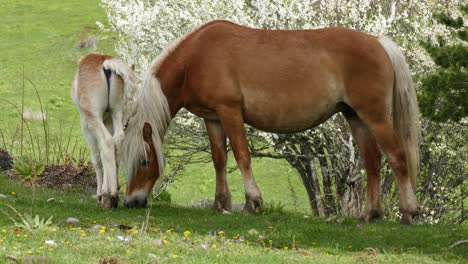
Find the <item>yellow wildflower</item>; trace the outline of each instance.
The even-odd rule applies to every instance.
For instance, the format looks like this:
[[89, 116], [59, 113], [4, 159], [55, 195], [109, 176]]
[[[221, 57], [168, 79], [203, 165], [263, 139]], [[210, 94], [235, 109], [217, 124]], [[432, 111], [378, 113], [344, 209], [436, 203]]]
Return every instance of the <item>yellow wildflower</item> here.
[[187, 231], [189, 230], [185, 231], [183, 232], [185, 233], [183, 233], [185, 237], [189, 236], [191, 233], [191, 231]]

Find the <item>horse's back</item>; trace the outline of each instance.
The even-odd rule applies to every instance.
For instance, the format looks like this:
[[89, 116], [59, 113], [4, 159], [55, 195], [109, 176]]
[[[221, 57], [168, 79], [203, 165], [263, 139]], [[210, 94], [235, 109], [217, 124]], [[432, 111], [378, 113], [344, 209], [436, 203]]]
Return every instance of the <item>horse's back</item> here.
[[363, 87], [366, 81], [386, 83], [392, 69], [386, 53], [378, 42], [378, 38], [355, 30], [343, 28], [335, 28], [312, 30], [270, 30], [254, 29], [223, 21], [215, 21], [204, 26], [188, 40], [185, 48], [186, 56], [190, 58], [188, 70], [191, 74], [187, 84], [189, 89], [201, 99], [220, 98], [211, 102], [205, 101], [203, 105], [211, 105], [213, 109], [225, 98], [242, 103], [245, 121], [259, 129], [276, 132], [294, 132], [304, 130], [322, 122], [341, 109], [350, 96], [368, 91], [369, 87]]

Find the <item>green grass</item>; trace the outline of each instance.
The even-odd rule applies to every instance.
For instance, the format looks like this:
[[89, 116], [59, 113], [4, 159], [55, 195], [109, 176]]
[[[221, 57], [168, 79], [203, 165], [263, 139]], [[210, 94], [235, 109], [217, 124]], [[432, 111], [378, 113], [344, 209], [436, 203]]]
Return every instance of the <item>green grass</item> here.
[[[96, 262], [103, 257], [112, 257], [127, 263], [169, 262], [188, 263], [247, 263], [268, 261], [268, 263], [373, 263], [377, 262], [390, 263], [416, 263], [459, 262], [467, 261], [467, 244], [449, 249], [450, 245], [459, 240], [466, 239], [468, 231], [465, 225], [451, 226], [433, 225], [402, 226], [395, 222], [383, 221], [364, 225], [355, 219], [348, 218], [333, 223], [314, 217], [305, 218], [303, 214], [290, 213], [259, 215], [246, 215], [238, 213], [227, 215], [203, 209], [196, 209], [160, 203], [147, 210], [140, 210], [119, 208], [115, 210], [104, 210], [97, 207], [87, 191], [59, 191], [48, 189], [40, 189], [36, 191], [35, 202], [32, 206], [31, 189], [13, 182], [4, 177], [0, 177], [0, 192], [8, 197], [0, 199], [0, 208], [15, 218], [15, 214], [4, 205], [8, 203], [21, 213], [33, 211], [33, 215], [44, 217], [54, 216], [53, 224], [41, 230], [26, 231], [15, 230], [13, 222], [0, 212], [0, 262], [6, 261], [9, 255], [21, 260], [27, 260], [34, 257], [42, 256], [55, 263], [85, 263]], [[77, 225], [66, 224], [67, 217], [75, 217], [81, 220]], [[119, 230], [118, 225], [132, 226], [132, 230]], [[53, 240], [57, 245], [51, 246], [45, 244], [45, 240]], [[47, 204], [46, 200], [52, 196], [57, 202]], [[105, 229], [92, 229], [96, 225], [105, 226]], [[243, 236], [243, 242], [234, 241], [238, 236]], [[147, 224], [146, 232], [141, 228]], [[190, 235], [184, 235], [185, 231], [190, 231]], [[205, 250], [202, 245], [208, 245]]]
[[[22, 98], [22, 87], [25, 92], [24, 98], [25, 108], [35, 112], [40, 112], [39, 102], [32, 86], [28, 79], [36, 86], [47, 109], [47, 114], [52, 137], [58, 137], [61, 132], [65, 134], [71, 131], [73, 138], [80, 138], [79, 144], [83, 145], [79, 123], [79, 116], [70, 98], [70, 86], [76, 70], [78, 58], [83, 54], [90, 52], [90, 50], [79, 50], [75, 48], [81, 36], [92, 35], [99, 35], [98, 52], [113, 54], [111, 37], [102, 33], [94, 24], [98, 20], [105, 22], [105, 11], [98, 6], [98, 0], [36, 1], [14, 0], [1, 0], [0, 5], [0, 33], [2, 37], [0, 44], [0, 92], [2, 100], [7, 100], [20, 107]], [[0, 127], [7, 136], [13, 134], [18, 124], [19, 116], [12, 106], [2, 101], [0, 105]], [[39, 130], [40, 121], [31, 121], [32, 126]], [[10, 150], [18, 154], [19, 146], [14, 144]], [[39, 132], [39, 139], [44, 139]]]

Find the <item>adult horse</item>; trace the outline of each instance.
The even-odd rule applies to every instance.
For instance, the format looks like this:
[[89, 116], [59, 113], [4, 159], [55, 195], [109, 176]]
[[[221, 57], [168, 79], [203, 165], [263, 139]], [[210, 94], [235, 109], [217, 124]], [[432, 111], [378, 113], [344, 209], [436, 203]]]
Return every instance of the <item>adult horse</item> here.
[[130, 118], [124, 144], [128, 181], [125, 205], [129, 207], [140, 207], [146, 205], [147, 195], [164, 166], [161, 148], [164, 134], [170, 121], [182, 107], [204, 119], [211, 145], [212, 156], [216, 173], [216, 191], [214, 208], [231, 210], [231, 203], [226, 176], [226, 136], [230, 143], [244, 182], [246, 201], [244, 210], [254, 212], [262, 206], [262, 197], [253, 177], [244, 123], [264, 131], [280, 133], [292, 133], [306, 130], [323, 122], [337, 112], [343, 113], [349, 124], [363, 158], [367, 174], [367, 201], [363, 216], [365, 221], [381, 216], [380, 189], [380, 168], [381, 156], [379, 146], [386, 155], [397, 178], [402, 223], [409, 223], [418, 210], [415, 194], [416, 177], [418, 169], [418, 108], [410, 72], [404, 56], [395, 43], [384, 37], [377, 37], [353, 30], [342, 28], [335, 28], [312, 30], [265, 30], [248, 28], [226, 21], [212, 21], [185, 35], [155, 59], [147, 72], [134, 116]]
[[135, 78], [133, 66], [130, 66], [111, 56], [99, 54], [89, 54], [81, 59], [71, 89], [71, 97], [80, 113], [82, 131], [90, 148], [92, 163], [95, 169], [97, 181], [97, 198], [100, 206], [109, 208], [118, 206], [118, 162], [120, 157], [121, 145], [124, 136], [123, 123], [128, 117], [128, 113], [135, 98], [136, 91]]

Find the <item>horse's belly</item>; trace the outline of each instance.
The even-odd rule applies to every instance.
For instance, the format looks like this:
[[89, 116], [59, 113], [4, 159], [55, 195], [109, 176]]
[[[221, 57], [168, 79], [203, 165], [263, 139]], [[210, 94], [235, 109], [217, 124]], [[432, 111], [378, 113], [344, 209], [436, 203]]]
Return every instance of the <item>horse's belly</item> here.
[[253, 106], [246, 105], [244, 108], [244, 119], [246, 123], [258, 129], [269, 132], [280, 133], [294, 133], [303, 131], [313, 127], [325, 121], [337, 111], [338, 103], [334, 100], [323, 100], [320, 102], [305, 104], [298, 103], [296, 104], [290, 102], [286, 103], [282, 101], [278, 102], [271, 101], [262, 103], [258, 102]]

